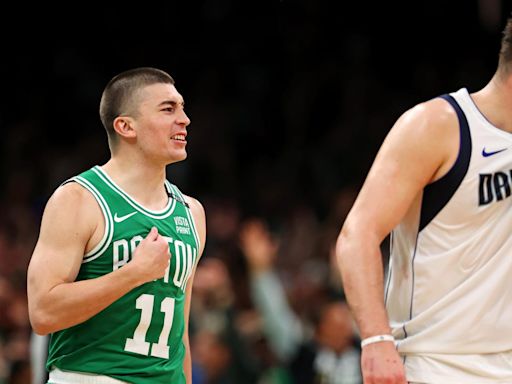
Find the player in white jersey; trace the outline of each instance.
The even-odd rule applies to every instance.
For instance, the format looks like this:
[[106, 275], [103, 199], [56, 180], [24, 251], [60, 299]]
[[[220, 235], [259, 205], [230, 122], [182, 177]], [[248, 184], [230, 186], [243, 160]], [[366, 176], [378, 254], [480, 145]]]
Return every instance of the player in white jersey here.
[[[339, 235], [336, 249], [346, 295], [359, 327], [363, 347], [361, 361], [365, 384], [404, 384], [408, 382], [435, 384], [467, 384], [512, 383], [512, 160], [512, 16], [504, 29], [496, 74], [482, 90], [471, 94], [465, 89], [418, 104], [400, 117], [387, 136]], [[380, 244], [391, 231], [391, 249], [390, 269], [385, 284]]]

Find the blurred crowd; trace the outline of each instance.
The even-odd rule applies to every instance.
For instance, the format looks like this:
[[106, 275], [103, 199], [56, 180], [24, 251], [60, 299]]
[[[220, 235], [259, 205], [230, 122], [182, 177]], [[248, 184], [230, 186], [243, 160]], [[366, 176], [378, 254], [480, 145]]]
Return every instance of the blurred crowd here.
[[[203, 200], [208, 219], [207, 224], [208, 237], [204, 255], [198, 264], [194, 282], [190, 326], [194, 384], [252, 383], [256, 384], [329, 383], [360, 383], [358, 339], [350, 313], [344, 299], [333, 249], [340, 223], [353, 202], [357, 190], [351, 187], [341, 190], [328, 218], [320, 220], [312, 207], [298, 206], [285, 217], [277, 218], [245, 215], [235, 201], [210, 197]], [[1, 208], [3, 213], [0, 228], [0, 314], [0, 383], [28, 383], [39, 384], [45, 381], [31, 382], [36, 372], [43, 381], [44, 345], [34, 339], [28, 320], [26, 296], [26, 269], [38, 232], [42, 204], [33, 201], [18, 188], [5, 189], [11, 192]], [[13, 183], [19, 187], [26, 176], [19, 179], [13, 178]], [[42, 347], [34, 356], [30, 348], [39, 348], [35, 343]]]
[[[13, 76], [5, 76], [0, 117], [0, 317], [0, 384], [31, 383], [31, 366], [30, 349], [32, 336], [27, 314], [26, 270], [37, 236], [43, 207], [50, 194], [64, 180], [108, 158], [107, 140], [96, 113], [102, 88], [114, 73], [136, 66], [159, 66], [175, 77], [178, 89], [184, 96], [192, 123], [189, 130], [189, 159], [168, 168], [169, 179], [204, 204], [207, 217], [207, 245], [195, 276], [191, 314], [191, 338], [194, 367], [194, 384], [225, 384], [360, 383], [358, 337], [346, 305], [333, 253], [335, 239], [380, 143], [396, 118], [412, 104], [465, 86], [474, 91], [492, 74], [499, 31], [496, 24], [480, 24], [477, 1], [451, 7], [439, 0], [439, 7], [429, 3], [411, 17], [383, 16], [379, 9], [368, 10], [365, 3], [354, 3], [351, 13], [322, 1], [278, 1], [242, 9], [235, 0], [187, 2], [146, 15], [142, 8], [137, 19], [155, 34], [138, 45], [140, 27], [119, 38], [115, 23], [98, 23], [101, 39], [77, 40], [74, 45], [54, 38], [49, 45], [43, 32], [31, 36], [31, 51], [18, 44], [4, 64]], [[90, 27], [73, 17], [73, 32]], [[104, 9], [104, 21], [117, 16], [118, 9]], [[406, 34], [414, 35], [415, 44], [405, 44]]]
[[[345, 302], [333, 253], [334, 243], [342, 221], [352, 204], [357, 191], [355, 186], [350, 185], [339, 191], [327, 214], [321, 217], [315, 205], [299, 204], [290, 195], [293, 205], [283, 201], [287, 208], [257, 215], [254, 209], [245, 209], [237, 199], [213, 194], [199, 196], [207, 212], [207, 242], [204, 254], [198, 265], [194, 283], [190, 325], [195, 384], [266, 383], [359, 383], [358, 344], [352, 320]], [[2, 190], [0, 226], [0, 363], [0, 383], [31, 383], [31, 376], [44, 365], [44, 353], [39, 352], [31, 361], [32, 334], [28, 320], [26, 293], [26, 269], [37, 238], [42, 211], [47, 197], [58, 184], [87, 165], [83, 159], [103, 155], [101, 149], [95, 152], [84, 149], [60, 162], [55, 160], [60, 155], [49, 146], [40, 163], [28, 168], [23, 150], [26, 144], [21, 134], [3, 154], [3, 160], [14, 166]], [[45, 160], [56, 165], [42, 176], [36, 172]], [[184, 176], [173, 175], [172, 165], [169, 170], [171, 180]], [[25, 129], [27, 141], [31, 132]], [[37, 184], [42, 177], [46, 184]]]

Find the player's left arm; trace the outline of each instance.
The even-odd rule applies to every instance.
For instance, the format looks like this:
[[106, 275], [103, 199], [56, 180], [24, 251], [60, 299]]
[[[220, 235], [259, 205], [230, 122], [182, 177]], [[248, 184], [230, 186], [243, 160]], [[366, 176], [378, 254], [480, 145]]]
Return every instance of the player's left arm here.
[[186, 295], [184, 313], [185, 319], [185, 329], [183, 337], [183, 341], [186, 349], [185, 359], [183, 365], [187, 383], [192, 383], [192, 362], [189, 338], [189, 320], [193, 282], [197, 264], [205, 248], [206, 234], [206, 220], [204, 208], [199, 201], [189, 196], [185, 196], [185, 198], [190, 207], [191, 212], [193, 216], [195, 226], [199, 237], [200, 247], [198, 251], [198, 257], [190, 277], [187, 283], [185, 295]]

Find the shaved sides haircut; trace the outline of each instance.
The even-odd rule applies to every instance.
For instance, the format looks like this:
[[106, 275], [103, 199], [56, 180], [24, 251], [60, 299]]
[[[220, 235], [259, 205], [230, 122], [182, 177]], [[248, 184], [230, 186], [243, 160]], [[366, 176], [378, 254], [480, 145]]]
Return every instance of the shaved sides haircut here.
[[106, 86], [102, 94], [99, 113], [103, 125], [107, 133], [110, 148], [112, 151], [118, 141], [116, 133], [113, 126], [113, 122], [117, 117], [125, 115], [136, 115], [137, 100], [140, 90], [148, 86], [161, 83], [175, 85], [174, 79], [170, 75], [163, 71], [155, 68], [147, 67], [143, 67], [126, 71], [119, 74], [111, 79]]

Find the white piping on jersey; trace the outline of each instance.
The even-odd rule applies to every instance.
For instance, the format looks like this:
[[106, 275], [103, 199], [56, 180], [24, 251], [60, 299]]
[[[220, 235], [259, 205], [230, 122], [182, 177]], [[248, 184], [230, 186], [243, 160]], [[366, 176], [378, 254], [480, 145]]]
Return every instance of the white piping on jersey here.
[[98, 244], [90, 251], [86, 254], [84, 256], [82, 263], [86, 263], [96, 259], [104, 252], [110, 243], [113, 237], [113, 221], [111, 213], [106, 202], [103, 197], [98, 191], [90, 182], [83, 178], [79, 176], [70, 179], [78, 183], [91, 192], [93, 196], [98, 203], [103, 214], [105, 221], [105, 230], [102, 238]]
[[[185, 210], [186, 210], [187, 216], [189, 220], [192, 224], [192, 232], [194, 236], [195, 240], [197, 244], [197, 249], [199, 250], [201, 246], [201, 244], [200, 239], [198, 234], [193, 216], [190, 212], [190, 208], [187, 207]], [[183, 201], [185, 201], [184, 197], [180, 190], [175, 186], [173, 184], [169, 183], [169, 187], [173, 189], [178, 196], [180, 196]]]
[[115, 192], [121, 196], [124, 200], [137, 210], [143, 214], [151, 218], [159, 220], [164, 219], [168, 217], [173, 213], [176, 206], [176, 202], [175, 199], [169, 199], [168, 203], [164, 209], [158, 211], [150, 210], [146, 209], [132, 198], [111, 180], [109, 176], [99, 167], [95, 166], [92, 170]]

